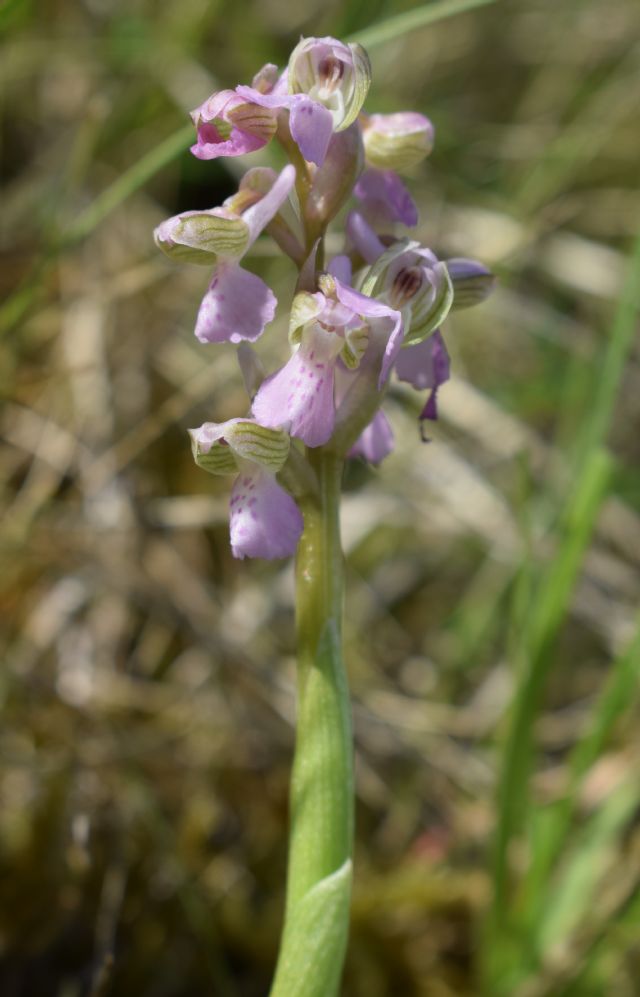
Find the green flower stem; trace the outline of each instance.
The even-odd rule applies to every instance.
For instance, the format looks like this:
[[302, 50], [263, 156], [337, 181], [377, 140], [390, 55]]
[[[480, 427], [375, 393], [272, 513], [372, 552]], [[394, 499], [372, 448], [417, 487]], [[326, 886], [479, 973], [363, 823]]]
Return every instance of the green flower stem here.
[[348, 936], [353, 826], [353, 753], [349, 696], [342, 654], [343, 566], [339, 527], [339, 513], [343, 460], [325, 448], [308, 450], [308, 459], [317, 476], [318, 491], [300, 500], [305, 524], [298, 551], [296, 569], [298, 658], [298, 721], [291, 793], [291, 825], [285, 926], [272, 997], [333, 997], [338, 991]]

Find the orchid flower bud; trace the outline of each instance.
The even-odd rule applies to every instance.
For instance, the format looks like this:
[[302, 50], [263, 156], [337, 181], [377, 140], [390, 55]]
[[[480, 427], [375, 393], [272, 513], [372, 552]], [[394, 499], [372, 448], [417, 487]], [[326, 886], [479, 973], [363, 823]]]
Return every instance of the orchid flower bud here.
[[358, 44], [345, 44], [331, 37], [302, 39], [291, 54], [288, 69], [288, 85], [290, 94], [302, 93], [323, 106], [332, 114], [334, 132], [344, 130], [357, 119], [368, 92], [371, 80], [371, 65], [366, 51]]
[[463, 258], [454, 258], [445, 261], [453, 286], [454, 292], [453, 309], [460, 309], [472, 307], [483, 302], [493, 291], [495, 284], [495, 276], [479, 261]]
[[428, 118], [416, 112], [402, 112], [388, 115], [376, 114], [369, 116], [361, 115], [361, 123], [367, 164], [379, 169], [405, 172], [422, 161], [432, 150], [434, 138], [434, 129]]

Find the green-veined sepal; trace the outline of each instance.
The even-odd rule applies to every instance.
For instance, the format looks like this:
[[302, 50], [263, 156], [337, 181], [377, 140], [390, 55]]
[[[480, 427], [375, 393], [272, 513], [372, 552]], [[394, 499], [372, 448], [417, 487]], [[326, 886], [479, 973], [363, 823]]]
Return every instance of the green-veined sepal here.
[[221, 475], [238, 473], [240, 462], [245, 460], [258, 464], [274, 475], [282, 468], [288, 458], [290, 443], [289, 435], [283, 430], [264, 427], [252, 419], [233, 419], [222, 424], [206, 423], [197, 429], [189, 430], [194, 458], [198, 465], [210, 473]]
[[356, 120], [363, 106], [370, 87], [372, 74], [370, 59], [365, 49], [360, 44], [349, 44], [353, 57], [353, 85], [350, 93], [345, 103], [344, 117], [341, 123], [336, 127], [336, 131], [343, 131]]
[[410, 320], [405, 327], [405, 336], [403, 346], [411, 345], [422, 341], [439, 327], [451, 309], [454, 297], [453, 286], [446, 265], [439, 261], [431, 269], [434, 279], [434, 285], [425, 284], [423, 290], [418, 293], [411, 303]]

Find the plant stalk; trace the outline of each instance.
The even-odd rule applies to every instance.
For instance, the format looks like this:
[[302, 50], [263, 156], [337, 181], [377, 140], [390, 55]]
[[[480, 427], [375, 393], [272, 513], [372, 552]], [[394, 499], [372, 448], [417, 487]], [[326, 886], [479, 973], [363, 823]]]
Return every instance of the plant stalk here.
[[296, 742], [291, 791], [291, 819], [285, 926], [272, 997], [330, 997], [337, 994], [348, 937], [353, 825], [353, 753], [349, 696], [342, 654], [342, 628], [344, 577], [339, 525], [339, 513], [343, 460], [323, 447], [308, 451], [308, 458], [317, 476], [318, 490], [300, 501], [305, 523], [296, 561], [296, 589], [298, 660], [298, 709]]

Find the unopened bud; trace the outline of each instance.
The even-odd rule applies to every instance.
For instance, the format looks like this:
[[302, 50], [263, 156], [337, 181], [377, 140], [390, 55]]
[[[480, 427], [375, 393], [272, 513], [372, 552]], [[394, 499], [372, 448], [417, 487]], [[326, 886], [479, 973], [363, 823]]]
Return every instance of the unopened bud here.
[[378, 114], [362, 117], [363, 138], [367, 163], [375, 168], [404, 172], [422, 161], [432, 150], [434, 138], [434, 129], [429, 119], [419, 113], [409, 112], [402, 112], [388, 115]]
[[453, 308], [460, 309], [471, 307], [481, 303], [492, 293], [495, 285], [495, 276], [481, 263], [472, 259], [460, 258], [455, 258], [445, 261], [453, 285], [454, 293]]
[[263, 94], [267, 94], [271, 92], [277, 84], [280, 74], [278, 67], [274, 64], [268, 63], [263, 66], [253, 78], [252, 83], [252, 87]]

